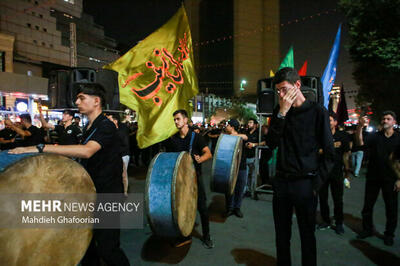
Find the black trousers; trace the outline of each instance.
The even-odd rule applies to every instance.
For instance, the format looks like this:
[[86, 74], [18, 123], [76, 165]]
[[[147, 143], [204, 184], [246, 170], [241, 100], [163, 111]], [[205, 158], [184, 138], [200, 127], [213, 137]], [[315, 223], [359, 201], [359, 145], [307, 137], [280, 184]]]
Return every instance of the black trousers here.
[[198, 200], [197, 207], [200, 215], [203, 237], [207, 236], [210, 234], [209, 223], [209, 216], [207, 204], [206, 193], [202, 178], [201, 172], [197, 172], [198, 192]]
[[125, 254], [120, 247], [120, 229], [93, 229], [93, 237], [88, 249], [85, 254], [81, 262], [81, 266], [95, 266], [100, 265], [100, 258], [106, 262], [108, 266], [112, 266], [116, 265], [121, 266], [130, 265], [128, 260]]
[[336, 225], [343, 224], [343, 192], [344, 188], [343, 181], [344, 181], [343, 177], [343, 173], [339, 174], [334, 177], [331, 176], [321, 187], [319, 191], [320, 210], [323, 221], [329, 224], [331, 223], [330, 217], [330, 213], [328, 201], [329, 187], [330, 187], [332, 197], [334, 204], [334, 216]]
[[277, 266], [282, 265], [286, 266], [291, 265], [290, 244], [293, 209], [295, 209], [300, 233], [301, 243], [302, 265], [307, 266], [312, 266], [317, 264], [316, 253], [315, 222], [317, 198], [313, 190], [313, 183], [311, 179], [305, 179], [294, 181], [287, 181], [278, 177], [273, 182], [274, 195], [273, 198], [273, 209], [276, 238], [277, 260]]
[[386, 229], [384, 235], [394, 237], [394, 233], [397, 225], [398, 203], [398, 193], [394, 191], [393, 192], [395, 180], [376, 180], [367, 178], [365, 189], [364, 206], [362, 211], [363, 223], [363, 229], [366, 231], [373, 232], [373, 208], [376, 202], [380, 190], [382, 190], [383, 199], [385, 204], [386, 218]]

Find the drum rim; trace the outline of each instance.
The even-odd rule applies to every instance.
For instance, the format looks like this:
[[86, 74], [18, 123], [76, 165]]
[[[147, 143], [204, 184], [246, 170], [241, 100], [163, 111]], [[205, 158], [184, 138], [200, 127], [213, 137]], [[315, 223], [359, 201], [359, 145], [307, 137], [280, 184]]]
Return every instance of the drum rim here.
[[28, 158], [39, 156], [44, 154], [36, 153], [18, 154], [8, 154], [8, 150], [5, 151], [1, 151], [0, 154], [4, 152], [4, 154], [7, 154], [11, 156], [16, 156], [20, 155], [23, 157], [19, 160], [17, 160], [9, 164], [1, 170], [0, 168], [0, 173], [4, 172], [5, 171], [10, 167], [19, 162]]
[[[236, 136], [228, 134], [221, 134], [219, 138], [218, 139], [215, 149], [213, 162], [212, 165], [211, 176], [210, 181], [210, 185], [211, 191], [214, 191], [215, 193], [214, 184], [214, 178], [216, 161], [218, 156], [218, 148], [221, 141], [224, 136], [229, 136], [236, 137], [237, 139], [235, 145], [235, 151], [239, 144], [243, 142], [242, 138], [240, 136]], [[231, 179], [230, 177], [229, 182], [226, 186], [226, 191], [230, 191], [230, 195], [232, 195], [231, 186], [232, 188], [232, 177]], [[235, 157], [235, 153], [233, 151], [232, 156], [232, 162]], [[242, 155], [243, 150], [242, 147], [238, 146], [241, 151], [241, 157], [243, 154]], [[233, 167], [231, 167], [230, 172], [231, 177], [232, 175]], [[240, 160], [239, 163], [240, 165]]]
[[150, 212], [150, 208], [149, 203], [150, 205], [149, 197], [149, 193], [148, 193], [150, 186], [152, 173], [153, 171], [153, 167], [155, 163], [158, 158], [162, 153], [163, 152], [158, 152], [160, 153], [156, 154], [149, 165], [149, 169], [147, 173], [146, 179], [145, 194], [145, 200], [146, 216], [152, 231], [155, 232], [156, 232], [153, 219], [151, 217]]
[[218, 149], [220, 142], [224, 135], [228, 135], [222, 133], [218, 138], [214, 151], [214, 158], [213, 160], [211, 173], [210, 184], [211, 191], [215, 191], [214, 188], [214, 176], [216, 160], [217, 160], [218, 151], [217, 147]]
[[[176, 180], [178, 169], [179, 164], [186, 153], [190, 156], [191, 156], [188, 152], [184, 151], [180, 152], [175, 163], [173, 175], [173, 178], [171, 184], [171, 205], [172, 215], [174, 223], [175, 228], [178, 233], [182, 235], [181, 231], [179, 227], [178, 220], [178, 215], [176, 205], [176, 200], [175, 196], [176, 190]], [[192, 164], [194, 167], [193, 163]]]
[[[243, 154], [243, 148], [242, 150], [243, 141], [241, 137], [238, 137], [238, 138], [235, 144], [235, 150], [238, 150], [240, 154], [240, 159], [239, 159], [237, 172], [241, 171], [240, 170], [240, 165]], [[234, 193], [234, 189], [236, 185], [237, 179], [237, 177], [238, 173], [235, 173], [236, 177], [235, 185], [231, 184], [233, 181], [232, 179], [228, 180], [230, 181], [230, 187], [233, 187], [233, 191], [231, 191], [231, 195], [232, 194]], [[233, 156], [232, 161], [233, 163], [233, 161], [236, 156], [236, 154], [234, 153], [231, 155]], [[235, 171], [234, 167], [231, 167], [231, 177], [234, 170]]]

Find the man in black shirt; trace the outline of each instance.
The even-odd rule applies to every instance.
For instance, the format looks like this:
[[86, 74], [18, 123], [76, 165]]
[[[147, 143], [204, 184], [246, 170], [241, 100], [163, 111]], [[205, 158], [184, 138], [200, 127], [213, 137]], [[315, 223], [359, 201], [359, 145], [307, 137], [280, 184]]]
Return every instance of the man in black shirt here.
[[332, 132], [335, 150], [334, 165], [332, 170], [329, 174], [328, 178], [322, 186], [319, 192], [320, 206], [320, 210], [323, 222], [317, 228], [321, 230], [329, 228], [331, 223], [329, 211], [328, 198], [329, 186], [330, 188], [334, 204], [335, 232], [338, 234], [344, 234], [343, 221], [343, 201], [344, 177], [349, 178], [349, 161], [350, 151], [349, 138], [346, 132], [342, 131], [336, 130], [337, 124], [337, 116], [333, 111], [329, 115], [331, 132]]
[[13, 123], [8, 119], [5, 120], [5, 124], [12, 130], [14, 131], [23, 138], [22, 142], [17, 144], [16, 146], [25, 147], [39, 144], [44, 142], [44, 139], [42, 133], [39, 128], [33, 125], [32, 124], [31, 116], [27, 113], [28, 114], [24, 114], [20, 115], [21, 122], [22, 126], [22, 128], [21, 128]]
[[16, 132], [10, 129], [9, 126], [5, 125], [7, 126], [2, 130], [0, 132], [0, 150], [6, 150], [11, 149], [15, 147], [15, 142]]
[[381, 123], [383, 130], [363, 137], [362, 128], [366, 126], [367, 122], [366, 117], [362, 117], [359, 122], [356, 133], [357, 141], [360, 146], [365, 144], [368, 150], [369, 158], [368, 168], [366, 178], [364, 205], [362, 212], [363, 222], [363, 230], [357, 237], [363, 239], [373, 235], [373, 208], [378, 196], [380, 190], [382, 189], [382, 193], [385, 204], [387, 222], [386, 223], [386, 229], [384, 233], [384, 244], [392, 247], [393, 243], [394, 233], [397, 225], [398, 203], [398, 194], [397, 192], [400, 188], [400, 180], [398, 180], [389, 160], [389, 156], [399, 148], [400, 144], [400, 134], [394, 131], [393, 127], [396, 123], [396, 116], [394, 112], [390, 111], [383, 112]]
[[[273, 211], [276, 235], [277, 257], [277, 265], [291, 265], [290, 244], [293, 209], [295, 209], [300, 233], [302, 254], [302, 265], [312, 266], [317, 264], [316, 255], [315, 222], [317, 200], [316, 193], [322, 182], [320, 178], [326, 178], [333, 164], [334, 150], [332, 136], [329, 126], [328, 112], [320, 104], [306, 100], [300, 89], [301, 83], [297, 71], [292, 68], [283, 68], [277, 72], [274, 78], [274, 82], [279, 99], [279, 106], [274, 112], [266, 140], [266, 144], [272, 149], [278, 146], [277, 169], [277, 175], [273, 182], [274, 195], [273, 200]], [[319, 149], [323, 150], [322, 159], [319, 153]]]
[[[78, 88], [76, 104], [80, 112], [88, 117], [89, 122], [83, 133], [83, 140], [82, 144], [76, 145], [40, 145], [23, 148], [17, 148], [8, 152], [13, 154], [24, 153], [45, 152], [58, 154], [71, 157], [82, 158], [81, 163], [93, 180], [97, 193], [123, 193], [122, 178], [122, 160], [119, 151], [119, 145], [115, 145], [118, 141], [116, 126], [102, 113], [102, 107], [105, 103], [105, 90], [101, 85], [95, 84], [83, 84]], [[82, 265], [100, 265], [100, 257], [109, 265], [129, 265], [129, 261], [120, 247], [120, 229], [94, 229], [93, 238], [87, 251], [81, 262]]]
[[255, 119], [249, 119], [248, 122], [248, 130], [246, 134], [248, 138], [247, 142], [245, 144], [245, 148], [243, 151], [243, 155], [241, 156], [245, 156], [246, 160], [246, 166], [248, 178], [247, 179], [246, 189], [246, 194], [249, 195], [251, 190], [253, 180], [256, 180], [257, 176], [257, 174], [255, 171], [255, 148], [256, 146], [259, 142], [259, 138], [258, 121]]
[[80, 129], [73, 121], [74, 116], [74, 112], [70, 110], [64, 110], [61, 122], [62, 125], [53, 125], [47, 122], [44, 117], [42, 113], [42, 107], [40, 103], [38, 103], [38, 108], [40, 116], [40, 120], [43, 128], [54, 130], [57, 132], [58, 139], [57, 143], [61, 145], [68, 145], [79, 144], [82, 133]]
[[107, 114], [107, 118], [114, 123], [118, 130], [117, 134], [120, 141], [120, 153], [123, 163], [123, 172], [122, 172], [124, 192], [125, 196], [128, 196], [128, 169], [130, 157], [130, 153], [129, 132], [129, 128], [123, 123], [121, 123], [119, 114], [115, 113]]
[[[188, 113], [184, 110], [178, 110], [173, 113], [173, 115], [175, 126], [180, 131], [168, 139], [163, 143], [167, 152], [179, 152], [191, 150], [194, 164], [196, 171], [198, 187], [198, 202], [197, 206], [200, 214], [203, 234], [203, 245], [207, 248], [213, 248], [214, 246], [213, 242], [210, 236], [209, 223], [209, 217], [206, 199], [206, 194], [201, 173], [201, 163], [202, 163], [212, 158], [211, 153], [206, 143], [201, 135], [196, 133], [189, 129], [188, 122]], [[191, 237], [180, 239], [178, 244], [176, 246], [178, 247], [191, 242]], [[192, 147], [190, 147], [191, 139], [194, 138], [192, 142]]]

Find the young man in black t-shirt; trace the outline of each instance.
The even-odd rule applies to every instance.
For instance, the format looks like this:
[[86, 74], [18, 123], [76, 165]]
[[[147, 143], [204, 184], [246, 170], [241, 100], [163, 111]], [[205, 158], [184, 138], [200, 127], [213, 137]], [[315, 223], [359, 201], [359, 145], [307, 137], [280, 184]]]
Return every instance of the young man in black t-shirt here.
[[79, 144], [82, 134], [81, 130], [73, 121], [74, 116], [74, 112], [70, 110], [64, 110], [61, 122], [62, 125], [53, 125], [47, 122], [44, 117], [42, 113], [42, 107], [40, 103], [38, 103], [38, 108], [40, 116], [40, 120], [42, 124], [42, 127], [49, 129], [55, 130], [57, 133], [58, 139], [57, 143], [61, 145], [68, 145]]
[[[58, 154], [70, 157], [82, 158], [81, 163], [88, 172], [94, 183], [97, 193], [123, 193], [122, 178], [122, 160], [119, 151], [119, 145], [115, 145], [118, 141], [116, 126], [102, 113], [102, 107], [105, 103], [105, 89], [99, 84], [87, 84], [82, 84], [78, 87], [76, 104], [80, 112], [86, 115], [89, 121], [83, 133], [83, 143], [78, 145], [40, 145], [15, 149], [8, 152], [13, 154], [26, 153], [45, 152]], [[82, 266], [89, 265], [100, 265], [100, 258], [104, 260], [108, 265], [129, 265], [129, 261], [120, 247], [120, 229], [94, 229], [92, 241], [81, 262]]]
[[357, 237], [363, 239], [373, 235], [373, 208], [376, 202], [380, 189], [384, 198], [387, 220], [386, 225], [386, 229], [384, 233], [384, 245], [393, 246], [394, 233], [397, 225], [398, 205], [398, 190], [400, 190], [400, 180], [396, 178], [396, 174], [392, 167], [390, 160], [390, 155], [400, 148], [400, 134], [393, 129], [396, 122], [396, 114], [390, 110], [383, 113], [381, 123], [383, 130], [363, 137], [362, 128], [366, 126], [367, 122], [366, 117], [362, 117], [359, 122], [356, 133], [357, 141], [359, 145], [366, 145], [368, 150], [369, 158], [368, 168], [366, 178], [364, 205], [362, 212], [363, 222], [363, 230]]
[[[211, 152], [203, 138], [200, 134], [195, 133], [192, 145], [192, 157], [196, 171], [198, 187], [198, 210], [200, 214], [203, 234], [203, 245], [207, 248], [213, 248], [214, 246], [213, 242], [210, 236], [209, 221], [209, 217], [206, 198], [206, 194], [202, 178], [201, 167], [202, 163], [212, 158]], [[178, 110], [173, 113], [173, 115], [175, 126], [180, 131], [168, 139], [163, 143], [167, 152], [175, 152], [190, 151], [190, 143], [192, 135], [192, 130], [189, 129], [188, 124], [188, 113], [184, 110]], [[191, 237], [187, 237], [179, 240], [176, 246], [178, 247], [191, 243]]]
[[44, 142], [43, 134], [42, 133], [40, 129], [33, 125], [32, 124], [32, 120], [30, 114], [26, 113], [28, 114], [23, 114], [19, 116], [21, 120], [22, 128], [21, 128], [13, 123], [8, 119], [5, 120], [5, 124], [12, 130], [14, 131], [23, 138], [23, 139], [21, 143], [17, 143], [16, 146], [23, 147], [25, 147], [39, 144]]
[[319, 230], [323, 230], [329, 228], [331, 224], [328, 201], [328, 193], [330, 188], [334, 204], [335, 232], [340, 235], [344, 233], [343, 222], [343, 202], [344, 178], [349, 178], [349, 163], [350, 151], [349, 138], [346, 132], [337, 130], [337, 115], [332, 111], [329, 116], [330, 120], [330, 126], [333, 137], [334, 146], [335, 150], [334, 165], [325, 182], [321, 187], [319, 192], [320, 206], [320, 210], [323, 222], [318, 227]]

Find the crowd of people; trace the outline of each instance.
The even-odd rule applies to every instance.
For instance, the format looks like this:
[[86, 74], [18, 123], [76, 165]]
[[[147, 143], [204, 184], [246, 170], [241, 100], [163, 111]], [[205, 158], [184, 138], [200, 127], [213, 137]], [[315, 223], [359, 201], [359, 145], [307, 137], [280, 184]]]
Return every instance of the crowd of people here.
[[[198, 181], [198, 209], [200, 213], [203, 235], [203, 245], [207, 248], [213, 248], [215, 242], [211, 239], [206, 194], [202, 178], [202, 164], [211, 158], [216, 151], [218, 138], [222, 134], [229, 134], [243, 138], [243, 152], [234, 194], [226, 196], [226, 217], [234, 215], [240, 218], [244, 217], [241, 207], [242, 199], [250, 189], [250, 182], [260, 176], [262, 183], [271, 183], [273, 190], [273, 211], [276, 237], [277, 265], [291, 265], [290, 248], [292, 217], [296, 213], [300, 233], [302, 260], [302, 265], [317, 265], [315, 228], [322, 230], [332, 227], [337, 234], [343, 234], [343, 196], [344, 186], [350, 188], [350, 176], [359, 177], [363, 159], [368, 162], [367, 168], [364, 207], [362, 211], [363, 230], [357, 237], [364, 238], [373, 236], [373, 207], [381, 189], [385, 203], [387, 220], [384, 241], [385, 245], [392, 245], [397, 222], [398, 193], [400, 189], [400, 179], [391, 164], [400, 158], [400, 133], [395, 130], [396, 114], [390, 111], [383, 113], [380, 131], [369, 133], [365, 130], [368, 124], [366, 117], [361, 116], [357, 128], [338, 128], [336, 113], [329, 112], [319, 104], [306, 99], [300, 90], [301, 82], [297, 72], [291, 68], [282, 68], [274, 77], [279, 103], [273, 114], [269, 125], [261, 125], [255, 118], [249, 119], [245, 125], [233, 118], [215, 125], [191, 124], [186, 110], [176, 110], [173, 117], [178, 133], [163, 142], [140, 150], [136, 142], [137, 124], [121, 121], [119, 113], [103, 114], [104, 93], [100, 88], [84, 85], [78, 92], [76, 103], [81, 114], [87, 115], [88, 124], [82, 129], [71, 111], [64, 111], [60, 125], [53, 125], [47, 122], [39, 105], [41, 128], [33, 126], [30, 114], [20, 115], [20, 123], [13, 123], [7, 118], [4, 122], [6, 128], [0, 131], [1, 150], [13, 150], [9, 153], [42, 152], [56, 153], [78, 159], [93, 179], [97, 193], [128, 193], [128, 176], [127, 171], [129, 166], [148, 166], [152, 157], [160, 151], [187, 151], [192, 154]], [[129, 265], [126, 256], [119, 247], [119, 229], [107, 230], [95, 230], [94, 238], [82, 262], [85, 265], [97, 260], [99, 253], [108, 262], [117, 265]], [[268, 167], [274, 149], [277, 149], [276, 175], [270, 179]], [[259, 172], [255, 172], [256, 146], [269, 147], [261, 150]], [[330, 188], [334, 205], [334, 224], [331, 218], [328, 200]], [[319, 200], [322, 223], [316, 226], [316, 211]], [[190, 243], [191, 238], [177, 239], [177, 247]]]

